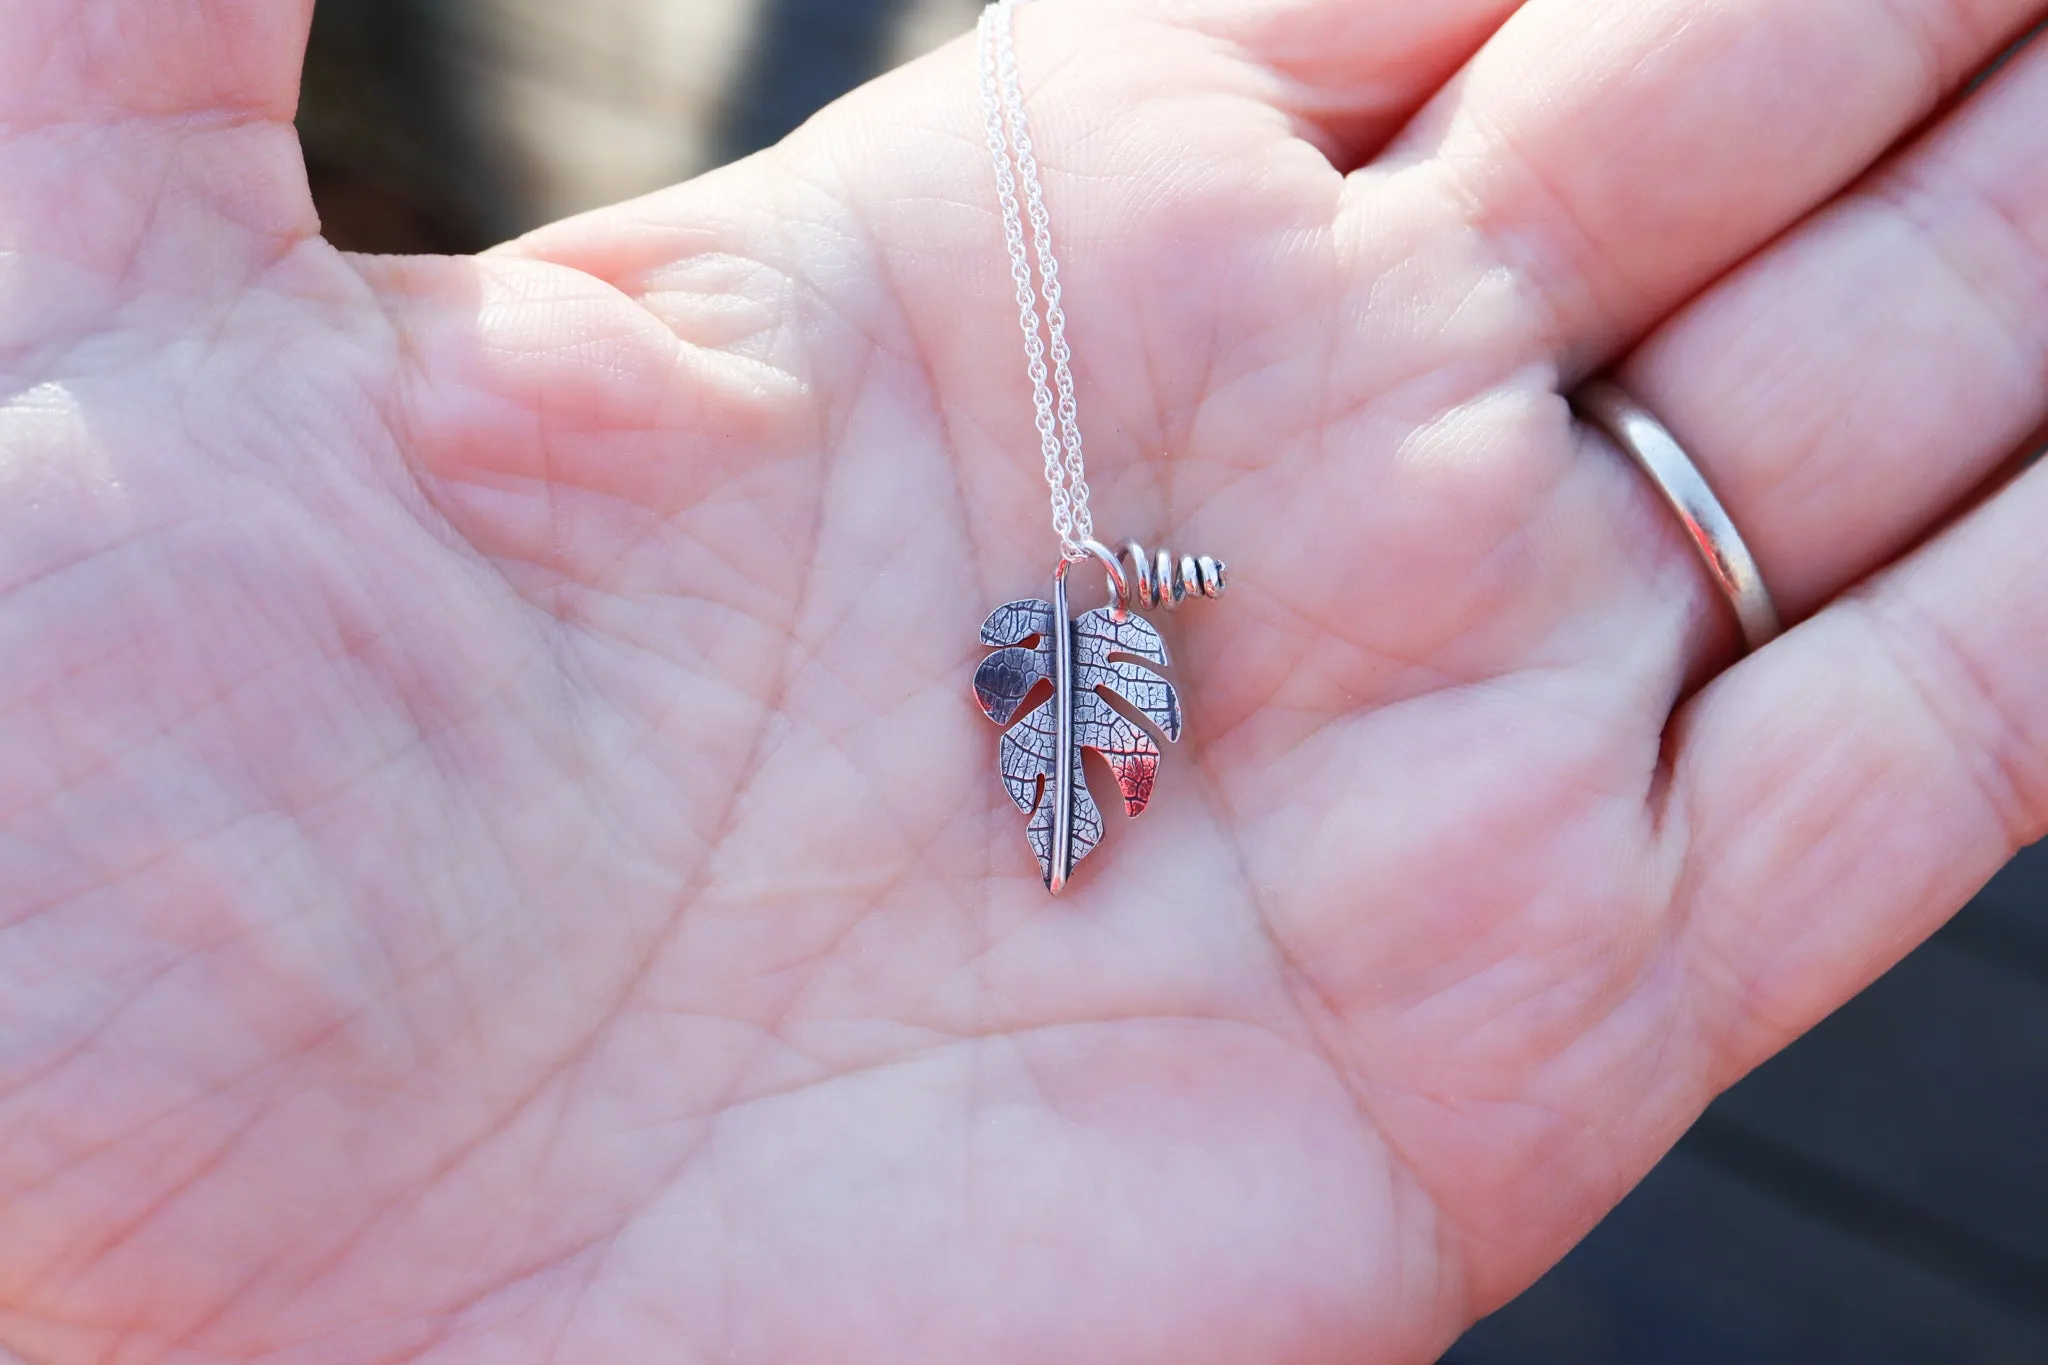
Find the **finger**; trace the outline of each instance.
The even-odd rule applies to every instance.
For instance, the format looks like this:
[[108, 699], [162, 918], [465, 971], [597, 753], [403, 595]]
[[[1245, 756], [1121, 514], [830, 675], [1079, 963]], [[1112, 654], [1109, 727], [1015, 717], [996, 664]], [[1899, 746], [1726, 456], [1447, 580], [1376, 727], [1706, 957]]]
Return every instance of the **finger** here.
[[1544, 338], [1576, 372], [1598, 362], [1857, 175], [2044, 11], [2042, 0], [1890, 0], [1730, 0], [1708, 5], [1673, 0], [1536, 0], [1523, 7], [1396, 147], [1428, 155], [1432, 173], [1446, 176], [1453, 200], [1537, 302]]
[[1163, 9], [1176, 22], [1229, 43], [1280, 81], [1272, 100], [1296, 118], [1341, 169], [1349, 169], [1378, 150], [1522, 4], [1524, 0], [1440, 0], [1426, 5], [1397, 0], [1283, 0], [1178, 0]]
[[1701, 695], [1682, 725], [1669, 822], [1683, 957], [1698, 991], [1699, 1016], [1718, 1040], [1725, 1085], [1848, 997], [1935, 929], [2015, 850], [2048, 830], [2048, 543], [2039, 532], [2048, 511], [2048, 467], [2038, 467], [1864, 592], [1839, 602]]
[[[1088, 114], [1088, 126], [1100, 125], [1105, 106], [1160, 92], [1150, 75], [1164, 53], [1183, 83], [1191, 73], [1240, 91], [1243, 62], [1194, 67], [1187, 62], [1186, 37], [1211, 39], [1273, 79], [1256, 96], [1293, 118], [1302, 132], [1346, 168], [1395, 133], [1525, 0], [1443, 0], [1424, 6], [1388, 0], [1139, 0], [1121, 15], [1095, 5], [1036, 5], [1015, 17], [1026, 70], [1048, 73], [1060, 99]], [[679, 253], [673, 195], [658, 195], [544, 228], [502, 249], [587, 269], [630, 293]], [[849, 98], [874, 110], [900, 91], [915, 90], [921, 127], [977, 128], [972, 38], [968, 36]], [[1031, 111], [1038, 131], [1059, 127], [1057, 114], [1037, 106]], [[899, 143], [875, 150], [908, 163], [918, 159]], [[821, 140], [827, 121], [796, 135]], [[1182, 41], [1161, 46], [1161, 33]]]
[[137, 299], [172, 301], [176, 317], [189, 318], [195, 300], [244, 290], [253, 274], [281, 262], [289, 245], [319, 232], [292, 120], [310, 0], [8, 0], [0, 6], [0, 365], [50, 344], [70, 346], [124, 309], [123, 325], [138, 325]]
[[1626, 366], [1623, 382], [1668, 423], [1703, 468], [1752, 548], [1781, 607], [1796, 618], [1896, 555], [2014, 456], [2048, 417], [2048, 165], [2040, 135], [2048, 123], [2048, 45], [2037, 42], [1918, 146], [1672, 319]]
[[294, 110], [312, 0], [10, 0], [0, 11], [0, 130], [225, 112], [288, 122]]

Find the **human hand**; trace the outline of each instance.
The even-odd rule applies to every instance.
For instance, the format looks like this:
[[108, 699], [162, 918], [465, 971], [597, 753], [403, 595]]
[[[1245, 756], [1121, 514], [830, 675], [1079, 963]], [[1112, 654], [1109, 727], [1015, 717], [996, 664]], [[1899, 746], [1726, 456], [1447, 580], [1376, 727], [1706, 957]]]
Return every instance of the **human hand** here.
[[[1906, 952], [2048, 818], [2048, 478], [2028, 473], [1916, 549], [2025, 448], [2048, 407], [2048, 53], [2037, 48], [1873, 179], [1857, 177], [2032, 20], [2041, 0], [1853, 0], [1047, 3], [1021, 13], [1018, 44], [1064, 275], [1101, 526], [1228, 558], [1233, 592], [1168, 624], [1190, 723], [1141, 822], [1119, 820], [1061, 900], [1047, 900], [969, 689], [987, 609], [1041, 591], [1053, 557], [967, 43], [862, 90], [767, 155], [468, 261], [351, 259], [320, 242], [290, 124], [306, 6], [253, 0], [15, 0], [0, 20], [0, 328], [0, 1341], [29, 1361], [1423, 1361], [1563, 1254], [1724, 1087]], [[1733, 626], [1647, 482], [1570, 421], [1561, 391], [1633, 349], [1624, 373], [1714, 480], [1797, 630], [1733, 668]]]

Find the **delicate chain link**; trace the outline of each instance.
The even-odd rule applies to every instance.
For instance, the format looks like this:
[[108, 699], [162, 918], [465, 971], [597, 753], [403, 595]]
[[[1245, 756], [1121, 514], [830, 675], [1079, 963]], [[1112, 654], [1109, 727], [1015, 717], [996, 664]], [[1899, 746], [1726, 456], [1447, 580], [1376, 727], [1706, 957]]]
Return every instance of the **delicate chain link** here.
[[[1058, 269], [1021, 90], [1013, 38], [1013, 10], [1019, 0], [996, 0], [982, 14], [978, 31], [981, 98], [1015, 288], [1054, 527], [1067, 560], [1086, 560], [1093, 530]], [[1036, 281], [1023, 227], [1027, 215], [1031, 226], [1030, 250], [1036, 257]], [[1020, 207], [1018, 185], [1021, 180], [1024, 198]]]

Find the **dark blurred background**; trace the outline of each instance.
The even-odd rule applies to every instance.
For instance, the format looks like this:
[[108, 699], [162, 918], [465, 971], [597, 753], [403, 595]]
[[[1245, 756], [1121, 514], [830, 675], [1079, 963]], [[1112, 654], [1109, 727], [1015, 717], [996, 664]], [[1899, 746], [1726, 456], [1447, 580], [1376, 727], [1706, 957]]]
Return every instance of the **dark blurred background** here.
[[[2048, 847], [2023, 854], [1951, 925], [1848, 1007], [1721, 1099], [1631, 1197], [1543, 1282], [1474, 1330], [1445, 1357], [1449, 1365], [1671, 1365], [1790, 1362], [2048, 1364]], [[822, 104], [872, 74], [972, 28], [975, 0], [320, 0], [308, 64], [301, 132], [329, 237], [352, 250], [471, 251], [561, 215], [657, 188], [775, 141]]]
[[371, 251], [475, 250], [540, 223], [664, 186], [778, 140], [817, 109], [863, 80], [972, 29], [980, 7], [974, 0], [318, 0], [299, 127], [329, 237], [345, 247]]

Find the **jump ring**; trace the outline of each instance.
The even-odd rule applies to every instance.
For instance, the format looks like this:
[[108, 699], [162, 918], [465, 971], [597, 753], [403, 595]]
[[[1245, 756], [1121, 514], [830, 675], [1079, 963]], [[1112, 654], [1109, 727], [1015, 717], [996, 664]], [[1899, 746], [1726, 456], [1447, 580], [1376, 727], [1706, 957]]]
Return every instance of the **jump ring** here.
[[1678, 515], [1713, 580], [1734, 609], [1747, 651], [1760, 649], [1781, 633], [1781, 622], [1756, 561], [1703, 475], [1666, 427], [1620, 386], [1608, 380], [1595, 380], [1581, 387], [1570, 400], [1580, 416], [1605, 432], [1649, 476], [1663, 499]]
[[1109, 548], [1093, 538], [1082, 542], [1082, 548], [1102, 565], [1106, 574], [1113, 615], [1119, 622], [1128, 616], [1131, 603], [1131, 587], [1118, 558]]

